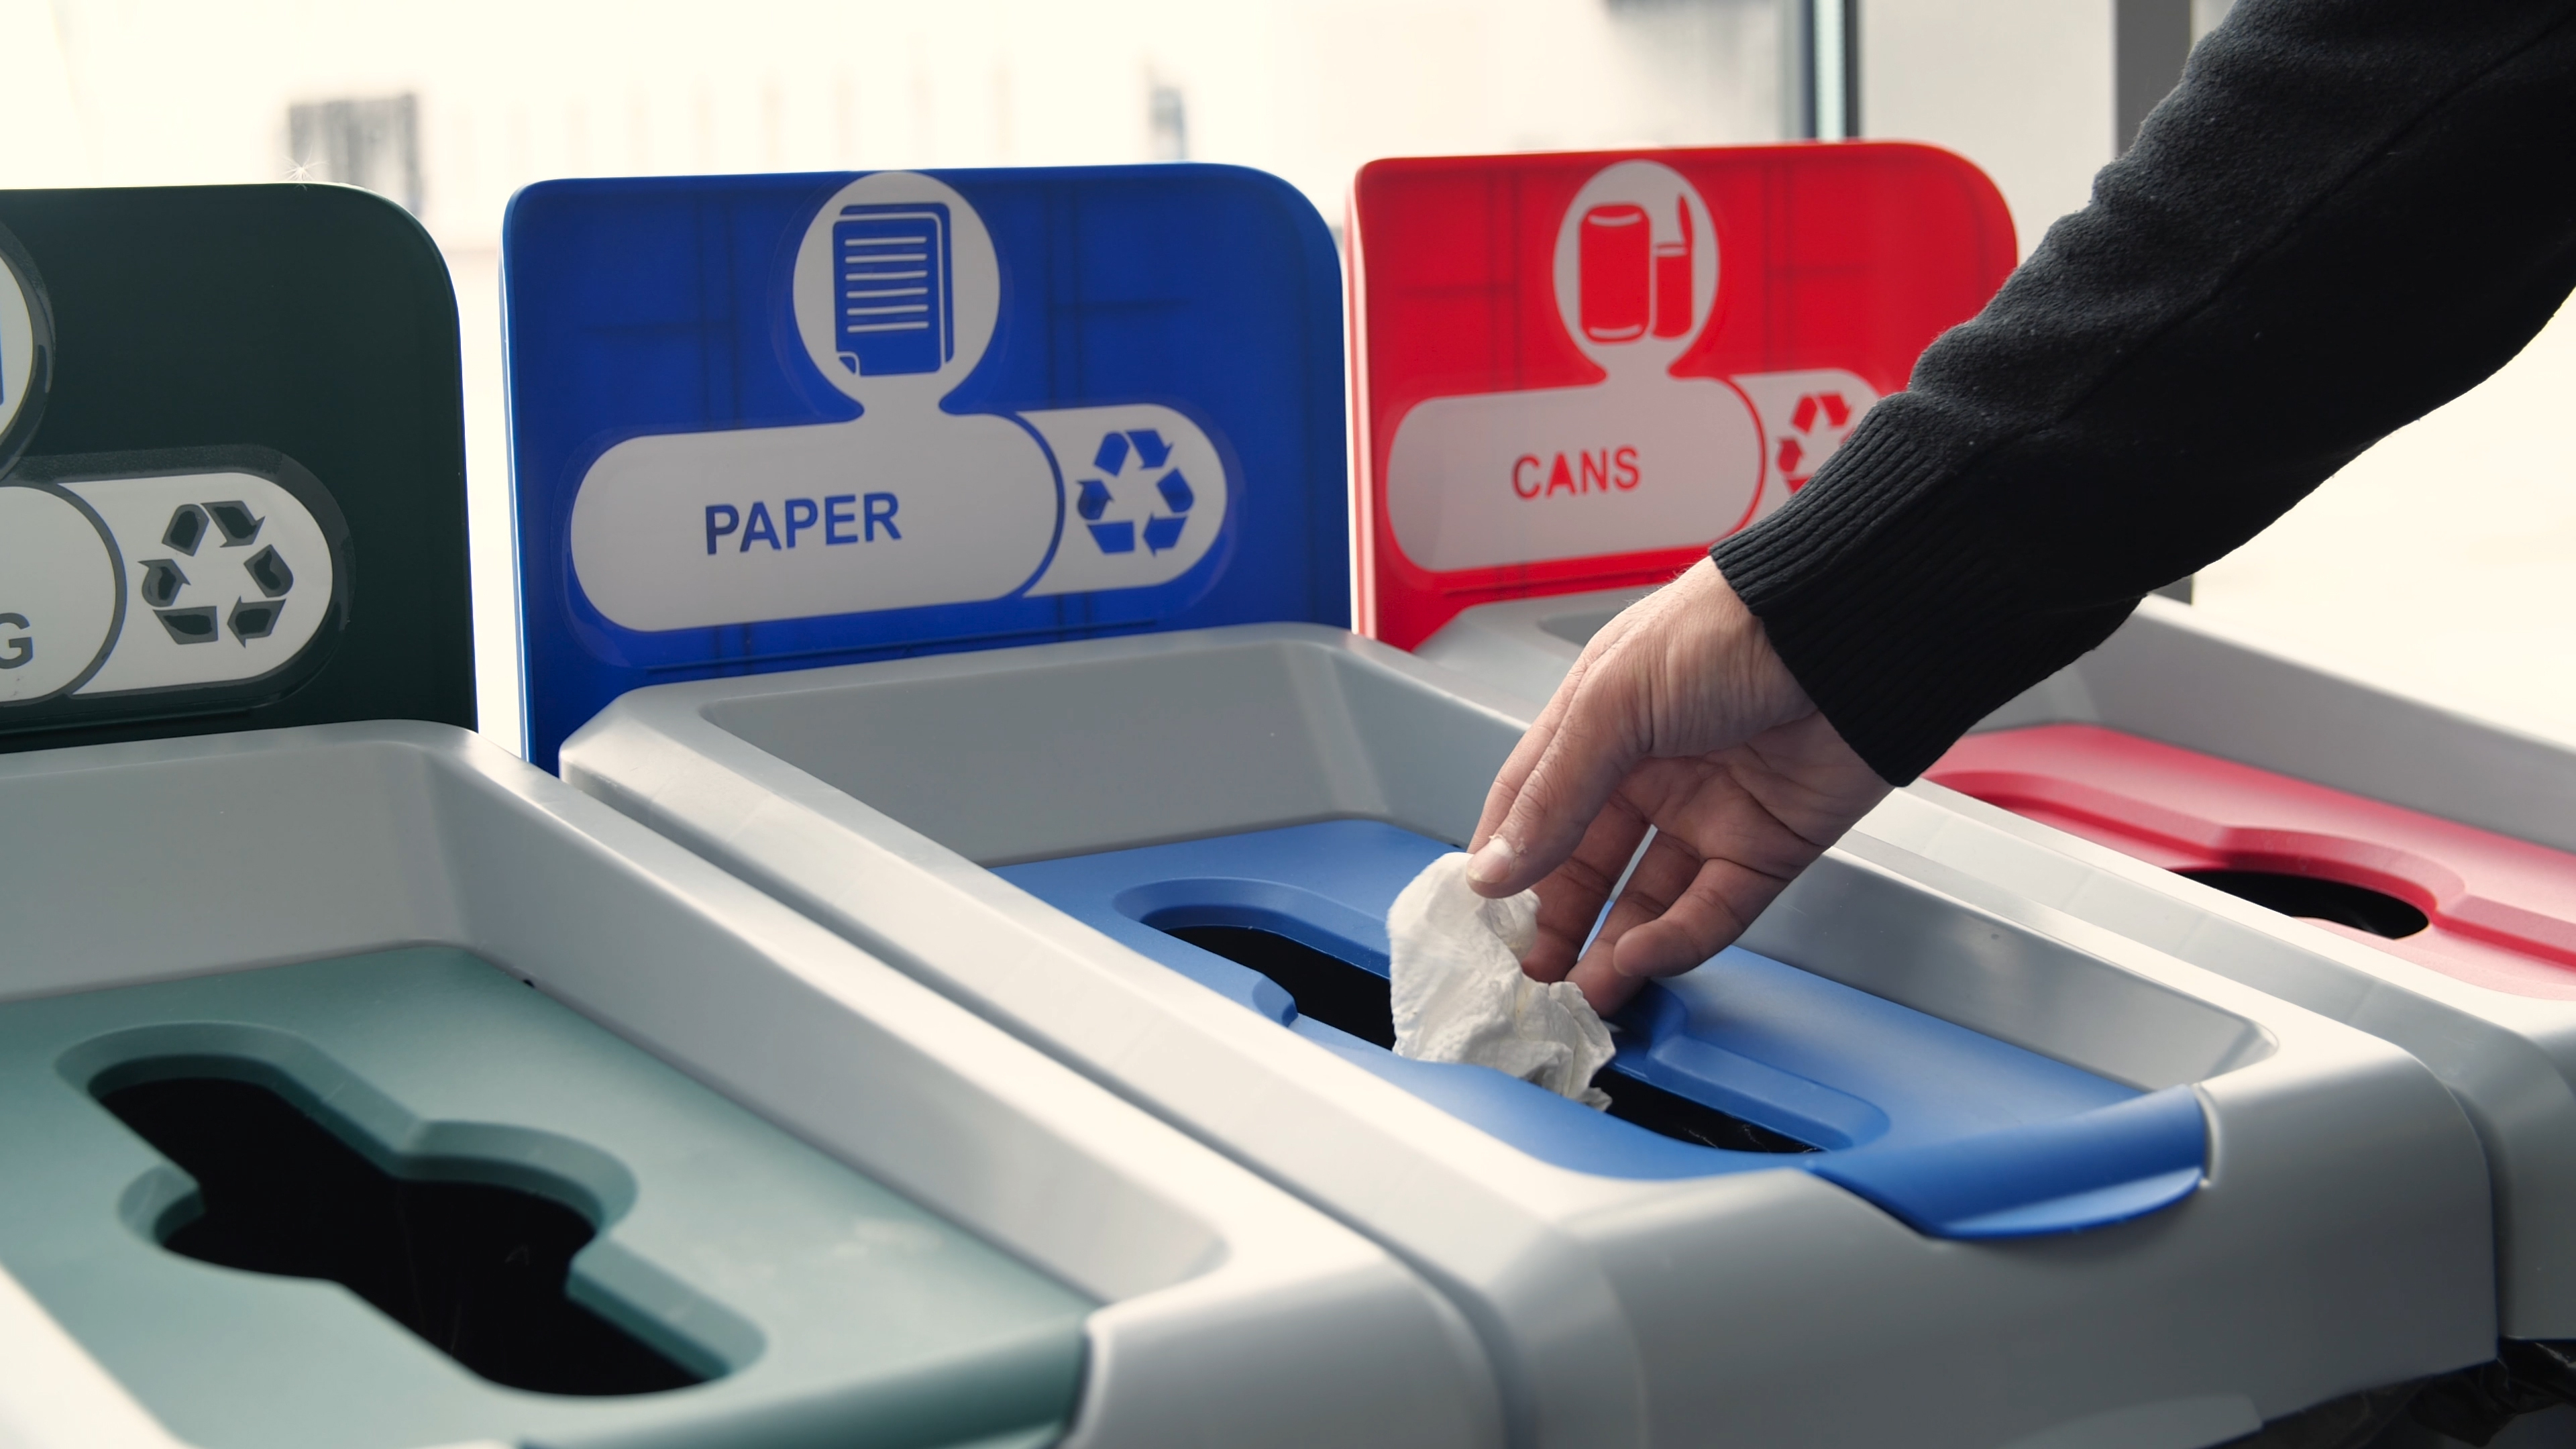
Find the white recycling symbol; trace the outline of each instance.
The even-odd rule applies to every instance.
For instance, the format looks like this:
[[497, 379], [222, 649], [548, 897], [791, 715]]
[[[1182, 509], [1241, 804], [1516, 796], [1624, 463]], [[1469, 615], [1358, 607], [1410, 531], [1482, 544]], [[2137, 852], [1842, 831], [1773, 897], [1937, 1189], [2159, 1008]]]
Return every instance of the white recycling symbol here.
[[[1166, 467], [1173, 451], [1155, 428], [1107, 432], [1094, 452], [1093, 467], [1100, 476], [1079, 479], [1076, 509], [1102, 554], [1132, 553], [1140, 540], [1155, 555], [1179, 546], [1196, 496], [1179, 466]], [[1150, 488], [1170, 513], [1149, 512], [1140, 525], [1136, 519], [1105, 520], [1103, 515], [1118, 500], [1109, 480], [1118, 480], [1120, 488]], [[1122, 478], [1131, 460], [1139, 465], [1133, 475]]]

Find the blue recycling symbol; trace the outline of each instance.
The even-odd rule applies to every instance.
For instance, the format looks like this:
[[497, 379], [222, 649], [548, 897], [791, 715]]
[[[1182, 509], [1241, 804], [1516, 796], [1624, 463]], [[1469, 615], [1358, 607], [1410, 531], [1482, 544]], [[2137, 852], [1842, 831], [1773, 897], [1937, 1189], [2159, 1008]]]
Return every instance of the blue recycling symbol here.
[[[1157, 478], [1151, 476], [1168, 464], [1172, 448], [1154, 428], [1107, 432], [1092, 459], [1096, 470], [1105, 476], [1079, 479], [1075, 510], [1084, 521], [1097, 547], [1105, 554], [1131, 553], [1137, 545], [1139, 528], [1133, 519], [1103, 521], [1103, 515], [1116, 500], [1110, 485], [1113, 479], [1123, 488], [1150, 486], [1170, 513], [1149, 512], [1141, 529], [1144, 545], [1155, 554], [1178, 546], [1195, 500], [1194, 490], [1178, 467], [1171, 467]], [[1131, 475], [1127, 470], [1131, 460], [1138, 465]]]

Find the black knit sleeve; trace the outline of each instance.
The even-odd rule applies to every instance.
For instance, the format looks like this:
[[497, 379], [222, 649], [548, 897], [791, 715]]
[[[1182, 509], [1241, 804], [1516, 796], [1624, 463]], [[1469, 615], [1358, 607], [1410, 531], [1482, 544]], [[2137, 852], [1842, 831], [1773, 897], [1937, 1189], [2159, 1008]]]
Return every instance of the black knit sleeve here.
[[[2576, 3], [2243, 0], [2191, 56], [2182, 85], [2151, 116], [2131, 152], [2098, 174], [2089, 206], [2058, 222], [1980, 316], [1940, 337], [1919, 360], [1908, 390], [1883, 400], [1791, 505], [1711, 553], [1824, 715], [1885, 779], [1909, 781], [1989, 710], [2106, 638], [2147, 591], [2194, 571], [2253, 535], [2376, 439], [2465, 390], [2519, 351], [2576, 284]], [[2427, 477], [2426, 509], [2478, 508], [2477, 478]]]

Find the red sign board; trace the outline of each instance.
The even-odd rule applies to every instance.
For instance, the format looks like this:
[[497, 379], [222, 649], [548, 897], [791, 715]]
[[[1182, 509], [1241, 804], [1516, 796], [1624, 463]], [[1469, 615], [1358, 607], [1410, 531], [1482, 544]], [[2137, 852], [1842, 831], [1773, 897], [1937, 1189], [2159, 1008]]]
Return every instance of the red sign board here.
[[2014, 231], [2000, 194], [1975, 166], [1946, 151], [1914, 144], [1862, 142], [1635, 152], [1376, 161], [1355, 182], [1350, 250], [1361, 631], [1405, 648], [1420, 642], [1465, 607], [1498, 600], [1658, 581], [1687, 566], [1713, 542], [1775, 509], [1809, 478], [1876, 398], [1901, 388], [1926, 344], [1982, 307], [2015, 263]]

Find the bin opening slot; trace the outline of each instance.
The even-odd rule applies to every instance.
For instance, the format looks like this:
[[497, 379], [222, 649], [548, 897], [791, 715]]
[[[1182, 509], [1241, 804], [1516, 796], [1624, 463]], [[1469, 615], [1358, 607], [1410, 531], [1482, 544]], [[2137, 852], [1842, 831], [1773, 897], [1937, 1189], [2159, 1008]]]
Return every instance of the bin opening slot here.
[[[1157, 930], [1262, 974], [1290, 995], [1300, 1015], [1390, 1051], [1395, 1043], [1388, 977], [1278, 932], [1238, 925], [1156, 925]], [[1793, 1154], [1817, 1151], [1816, 1147], [1642, 1081], [1612, 1064], [1597, 1074], [1592, 1084], [1612, 1097], [1608, 1115], [1674, 1140], [1734, 1151]]]
[[1543, 631], [1579, 648], [1586, 647], [1597, 634], [1622, 612], [1623, 608], [1593, 608], [1549, 616], [1541, 620], [1539, 626]]
[[199, 1188], [151, 1227], [161, 1247], [189, 1258], [245, 1271], [337, 1282], [470, 1371], [498, 1385], [537, 1393], [594, 1396], [658, 1393], [707, 1380], [566, 1295], [570, 1260], [597, 1232], [583, 1212], [549, 1195], [471, 1178], [478, 1171], [499, 1176], [503, 1165], [451, 1159], [422, 1164], [435, 1178], [397, 1177], [277, 1092], [259, 1082], [218, 1075], [155, 1075], [146, 1062], [92, 1084], [99, 1103], [192, 1177]]
[[1807, 1154], [1821, 1149], [1739, 1117], [1713, 1109], [1625, 1073], [1614, 1064], [1597, 1073], [1592, 1083], [1613, 1098], [1608, 1114], [1668, 1138], [1729, 1151], [1780, 1154]]
[[2340, 881], [2276, 871], [2231, 869], [2182, 870], [2179, 874], [2285, 915], [2325, 921], [2391, 939], [2401, 939], [2428, 929], [2429, 919], [2424, 912], [2393, 895]]
[[1159, 928], [1178, 939], [1256, 971], [1285, 990], [1294, 1001], [1299, 1015], [1335, 1028], [1381, 1048], [1392, 1050], [1397, 1042], [1391, 1014], [1391, 990], [1388, 978], [1285, 935], [1253, 927], [1220, 925], [1183, 925]]

